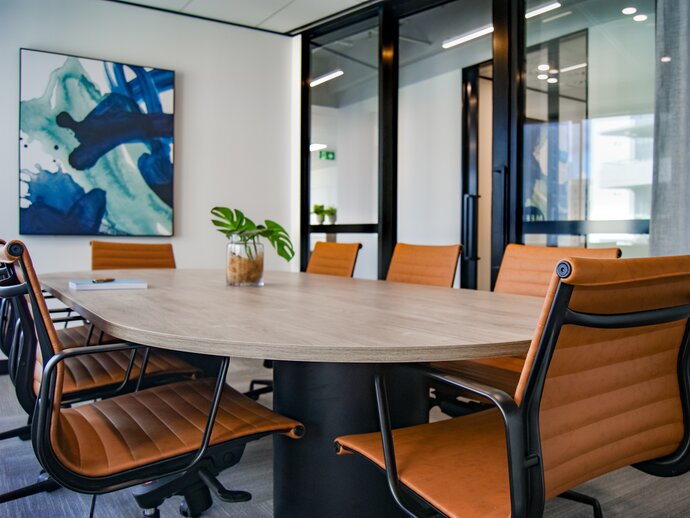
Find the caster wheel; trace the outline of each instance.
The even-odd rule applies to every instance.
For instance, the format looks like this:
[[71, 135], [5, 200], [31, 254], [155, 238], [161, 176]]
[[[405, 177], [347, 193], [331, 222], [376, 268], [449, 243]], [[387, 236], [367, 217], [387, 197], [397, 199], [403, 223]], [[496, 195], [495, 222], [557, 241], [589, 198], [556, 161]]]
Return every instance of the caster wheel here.
[[193, 515], [190, 512], [189, 508], [185, 500], [184, 500], [180, 503], [179, 507], [179, 511], [180, 515], [181, 515], [188, 518], [192, 518]]

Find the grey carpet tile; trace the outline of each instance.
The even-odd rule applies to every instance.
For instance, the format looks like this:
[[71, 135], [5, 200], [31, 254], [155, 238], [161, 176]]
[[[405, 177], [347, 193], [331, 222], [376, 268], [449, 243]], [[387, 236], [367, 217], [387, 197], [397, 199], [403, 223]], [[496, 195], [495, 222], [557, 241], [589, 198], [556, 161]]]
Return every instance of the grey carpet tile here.
[[[577, 490], [599, 498], [607, 518], [665, 517], [672, 518], [690, 517], [690, 474], [670, 479], [661, 479], [644, 474], [632, 468], [625, 468], [582, 485]], [[229, 504], [218, 501], [202, 516], [212, 518], [260, 518], [272, 516], [272, 442], [269, 437], [248, 445], [242, 460], [238, 465], [225, 471], [218, 479], [229, 488], [246, 490], [252, 493], [253, 499], [248, 503]], [[67, 518], [87, 516], [91, 497], [61, 489], [49, 494], [40, 494], [0, 505], [0, 516], [16, 517]], [[0, 442], [0, 491], [4, 492], [33, 482], [40, 470], [29, 442], [11, 439]], [[139, 517], [141, 513], [129, 491], [127, 489], [98, 497], [95, 517], [100, 518]], [[26, 417], [14, 398], [14, 392], [7, 376], [0, 376], [0, 431], [25, 424]], [[251, 378], [270, 378], [270, 371], [262, 367], [261, 360], [232, 360], [228, 380], [238, 390], [247, 390]], [[584, 505], [560, 499], [555, 499], [547, 503], [545, 516], [552, 518], [592, 518], [591, 510]], [[160, 509], [162, 518], [181, 516], [177, 512], [181, 497], [173, 497], [165, 502]], [[267, 405], [272, 404], [272, 396], [261, 396], [261, 402]], [[444, 418], [440, 413], [434, 412], [431, 419]]]

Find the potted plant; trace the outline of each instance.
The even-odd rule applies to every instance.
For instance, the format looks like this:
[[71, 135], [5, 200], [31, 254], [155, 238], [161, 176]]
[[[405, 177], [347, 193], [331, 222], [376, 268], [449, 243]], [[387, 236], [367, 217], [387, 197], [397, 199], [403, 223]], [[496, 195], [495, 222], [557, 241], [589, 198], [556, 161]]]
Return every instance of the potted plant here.
[[312, 212], [316, 217], [317, 224], [323, 224], [325, 216], [325, 206], [322, 204], [314, 204], [312, 208]]
[[242, 211], [225, 207], [214, 207], [210, 212], [216, 219], [211, 220], [217, 230], [225, 235], [230, 241], [227, 248], [226, 277], [228, 286], [263, 286], [263, 244], [258, 240], [263, 236], [274, 248], [279, 256], [289, 262], [294, 256], [295, 252], [289, 236], [283, 227], [274, 221], [266, 219], [263, 224], [258, 225], [244, 215]]
[[324, 209], [324, 214], [326, 218], [326, 221], [330, 224], [335, 224], [337, 217], [337, 210], [335, 206], [330, 206]]

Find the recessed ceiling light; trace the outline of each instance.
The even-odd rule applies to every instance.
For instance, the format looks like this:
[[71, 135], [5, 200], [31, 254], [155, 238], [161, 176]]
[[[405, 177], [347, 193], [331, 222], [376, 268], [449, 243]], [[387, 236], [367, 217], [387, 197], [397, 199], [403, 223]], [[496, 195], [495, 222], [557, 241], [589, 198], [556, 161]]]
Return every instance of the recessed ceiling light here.
[[336, 78], [341, 76], [345, 73], [341, 69], [337, 69], [333, 71], [313, 79], [310, 83], [310, 87], [314, 87]]
[[633, 19], [636, 22], [642, 22], [647, 20], [648, 18], [648, 16], [643, 14], [639, 14], [634, 16]]
[[493, 24], [474, 31], [454, 37], [443, 42], [442, 47], [446, 49], [453, 47], [492, 33], [494, 30]]
[[327, 146], [326, 144], [314, 143], [312, 144], [310, 144], [309, 150], [311, 151], [310, 152], [322, 150], [327, 148]]
[[548, 71], [550, 68], [551, 67], [547, 64], [541, 64], [537, 66], [537, 70], [542, 71]]
[[528, 19], [553, 10], [557, 9], [561, 7], [561, 2], [553, 2], [539, 7], [525, 13], [525, 18]]
[[558, 83], [558, 79], [554, 77], [551, 77], [547, 79], [547, 83], [553, 84]]
[[660, 60], [661, 62], [666, 63], [671, 62], [672, 58], [669, 56], [664, 56], [660, 58]]
[[571, 66], [561, 68], [560, 73], [565, 73], [582, 68], [587, 67], [587, 63], [583, 62], [583, 63], [576, 64]]
[[546, 74], [539, 74], [538, 76], [537, 74], [537, 79], [541, 80], [545, 80], [548, 79], [549, 76]]
[[559, 72], [559, 70], [557, 69], [550, 69], [549, 72], [551, 74], [558, 74]]
[[638, 10], [634, 7], [627, 7], [623, 9], [622, 10], [622, 14], [627, 15], [632, 15], [636, 13], [637, 11]]

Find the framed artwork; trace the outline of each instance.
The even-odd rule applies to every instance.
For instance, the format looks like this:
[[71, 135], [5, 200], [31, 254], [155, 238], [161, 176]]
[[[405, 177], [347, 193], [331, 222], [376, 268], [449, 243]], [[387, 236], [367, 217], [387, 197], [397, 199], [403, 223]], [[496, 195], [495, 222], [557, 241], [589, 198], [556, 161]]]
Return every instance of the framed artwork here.
[[26, 49], [20, 49], [20, 126], [19, 130], [20, 234], [79, 235], [169, 236], [173, 235], [173, 163], [174, 71]]

